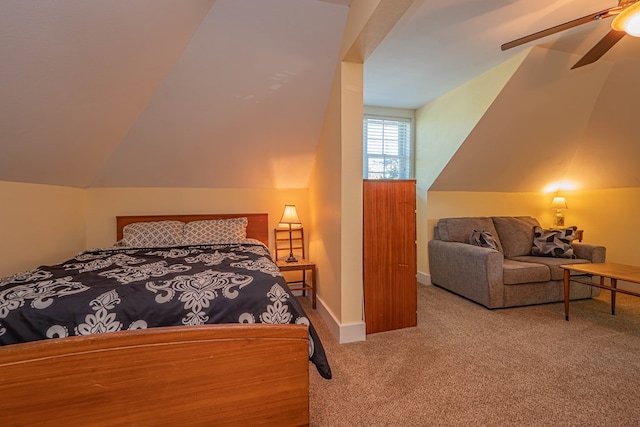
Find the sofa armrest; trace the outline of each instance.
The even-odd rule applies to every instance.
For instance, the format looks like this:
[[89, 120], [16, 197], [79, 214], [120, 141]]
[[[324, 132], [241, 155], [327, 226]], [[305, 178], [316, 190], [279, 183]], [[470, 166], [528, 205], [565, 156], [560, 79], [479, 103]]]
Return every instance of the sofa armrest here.
[[429, 267], [432, 283], [454, 292], [479, 303], [489, 308], [495, 308], [504, 306], [503, 287], [503, 254], [495, 250], [457, 242], [448, 242], [434, 239], [428, 242]]
[[573, 242], [572, 245], [575, 254], [577, 258], [589, 260], [593, 263], [601, 263], [605, 262], [606, 254], [606, 249], [604, 246], [582, 243]]

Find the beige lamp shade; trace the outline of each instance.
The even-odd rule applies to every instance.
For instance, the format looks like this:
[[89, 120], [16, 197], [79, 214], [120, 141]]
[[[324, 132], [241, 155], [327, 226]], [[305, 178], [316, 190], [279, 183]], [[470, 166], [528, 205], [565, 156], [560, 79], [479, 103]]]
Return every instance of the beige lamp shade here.
[[557, 210], [568, 209], [565, 197], [555, 196], [557, 197], [554, 197], [551, 204], [551, 208]]
[[287, 228], [293, 225], [300, 225], [301, 223], [298, 216], [295, 205], [285, 205], [284, 209], [283, 214], [279, 222], [278, 226], [283, 228]]

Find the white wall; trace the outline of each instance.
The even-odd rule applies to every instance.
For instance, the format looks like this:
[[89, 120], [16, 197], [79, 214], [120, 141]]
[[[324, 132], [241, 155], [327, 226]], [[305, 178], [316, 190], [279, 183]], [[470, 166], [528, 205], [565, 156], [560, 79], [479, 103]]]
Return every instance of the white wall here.
[[[416, 110], [415, 128], [416, 136], [416, 158], [415, 171], [417, 191], [417, 231], [418, 249], [417, 247], [419, 282], [424, 283], [428, 269], [427, 243], [429, 239], [428, 231], [427, 210], [429, 205], [427, 191], [474, 128], [511, 76], [526, 57], [526, 51], [444, 95], [430, 103]], [[465, 170], [458, 173], [464, 174]]]
[[314, 230], [310, 225], [308, 189], [210, 189], [148, 188], [104, 188], [82, 189], [34, 184], [0, 182], [0, 198], [4, 203], [0, 212], [2, 243], [0, 247], [0, 276], [5, 276], [44, 265], [62, 262], [89, 248], [112, 246], [116, 239], [116, 215], [187, 214], [206, 213], [267, 213], [269, 217], [269, 241], [273, 242], [272, 229], [277, 226], [285, 204], [295, 204], [300, 218], [305, 228], [307, 239], [313, 239]]
[[87, 190], [87, 246], [92, 247], [103, 247], [112, 245], [116, 239], [115, 217], [119, 215], [197, 214], [216, 213], [269, 213], [270, 243], [272, 248], [273, 234], [272, 229], [276, 227], [286, 204], [295, 204], [307, 236], [312, 236], [314, 231], [309, 225], [310, 217], [307, 189], [192, 189], [170, 188], [95, 188]]
[[[342, 54], [350, 59], [339, 64], [336, 70], [330, 100], [327, 109], [310, 184], [310, 202], [313, 214], [312, 225], [319, 238], [311, 240], [310, 255], [318, 263], [318, 292], [320, 304], [319, 310], [333, 334], [341, 342], [364, 340], [366, 336], [363, 307], [362, 254], [362, 142], [363, 98], [363, 67], [364, 53], [370, 52], [371, 44], [379, 42], [380, 32], [385, 32], [392, 23], [371, 23], [389, 14], [382, 12], [388, 8], [408, 7], [397, 0], [354, 0], [351, 5], [343, 37]], [[369, 32], [362, 30], [369, 25], [373, 28]]]
[[85, 190], [65, 187], [0, 181], [0, 198], [2, 205], [0, 212], [0, 277], [35, 268], [41, 265], [57, 263], [65, 260], [85, 249]]

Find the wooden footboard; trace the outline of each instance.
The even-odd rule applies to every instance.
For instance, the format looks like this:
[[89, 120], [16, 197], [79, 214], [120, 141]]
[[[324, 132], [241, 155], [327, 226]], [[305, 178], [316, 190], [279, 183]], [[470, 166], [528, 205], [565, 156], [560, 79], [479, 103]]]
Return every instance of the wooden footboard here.
[[234, 325], [155, 328], [48, 340], [0, 347], [0, 425], [169, 425], [308, 425], [309, 418], [307, 326], [299, 325]]

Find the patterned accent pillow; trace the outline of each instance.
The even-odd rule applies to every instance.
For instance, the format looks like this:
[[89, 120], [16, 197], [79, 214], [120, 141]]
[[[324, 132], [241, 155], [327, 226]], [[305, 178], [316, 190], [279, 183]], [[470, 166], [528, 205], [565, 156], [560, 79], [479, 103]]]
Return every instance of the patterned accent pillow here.
[[547, 230], [535, 225], [534, 230], [534, 239], [531, 254], [538, 256], [548, 256], [562, 258], [576, 258], [573, 250], [572, 243], [575, 238], [577, 227], [575, 226], [567, 228]]
[[214, 243], [224, 243], [241, 241], [246, 239], [246, 229], [248, 222], [246, 217], [224, 219], [195, 221], [186, 223], [185, 225], [181, 243], [185, 245]]
[[469, 239], [469, 243], [473, 245], [492, 249], [497, 251], [497, 243], [495, 239], [491, 233], [486, 231], [481, 231], [473, 230]]
[[156, 221], [154, 222], [139, 222], [126, 225], [123, 230], [123, 239], [117, 243], [118, 246], [135, 247], [149, 247], [168, 246], [179, 245], [183, 231], [184, 223], [179, 221]]

